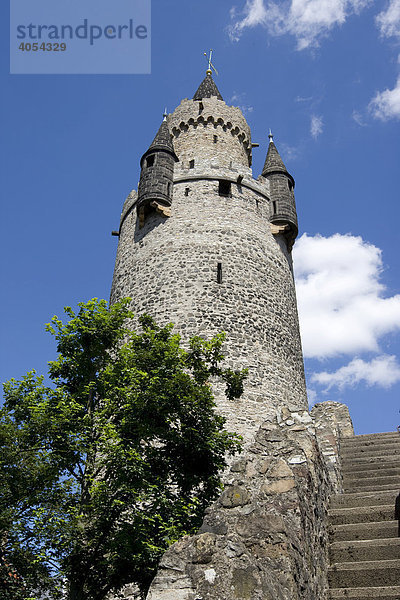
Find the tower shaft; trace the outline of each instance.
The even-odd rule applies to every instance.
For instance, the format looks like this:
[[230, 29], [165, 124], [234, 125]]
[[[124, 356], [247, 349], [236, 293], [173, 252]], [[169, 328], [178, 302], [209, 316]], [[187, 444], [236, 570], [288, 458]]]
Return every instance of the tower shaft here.
[[218, 407], [227, 419], [227, 428], [241, 434], [249, 442], [261, 423], [281, 407], [286, 406], [291, 410], [303, 410], [307, 407], [302, 354], [290, 254], [283, 234], [273, 235], [270, 226], [271, 212], [270, 185], [268, 179], [254, 180], [251, 170], [251, 147], [250, 130], [240, 110], [227, 105], [216, 96], [184, 101], [167, 120], [178, 162], [174, 165], [170, 217], [159, 211], [151, 211], [141, 223], [137, 210], [138, 202], [134, 193], [128, 198], [122, 215], [118, 250], [111, 297], [111, 302], [130, 295], [136, 315], [149, 312], [160, 323], [173, 322], [185, 343], [191, 335], [211, 336], [222, 331], [227, 333], [226, 350], [227, 362], [233, 369], [248, 368], [249, 374], [243, 397], [235, 402], [227, 401], [222, 391], [216, 388]]

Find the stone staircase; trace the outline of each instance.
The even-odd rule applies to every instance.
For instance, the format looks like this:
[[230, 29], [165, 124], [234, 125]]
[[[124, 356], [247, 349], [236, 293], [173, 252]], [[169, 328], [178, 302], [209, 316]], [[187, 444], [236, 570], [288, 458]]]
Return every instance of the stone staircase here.
[[341, 452], [344, 493], [336, 495], [332, 498], [329, 513], [331, 541], [330, 545], [329, 600], [344, 599], [371, 600], [400, 600], [400, 550], [399, 523], [395, 518], [395, 506], [396, 498], [400, 492], [400, 435], [396, 433], [382, 433], [345, 438], [341, 442]]

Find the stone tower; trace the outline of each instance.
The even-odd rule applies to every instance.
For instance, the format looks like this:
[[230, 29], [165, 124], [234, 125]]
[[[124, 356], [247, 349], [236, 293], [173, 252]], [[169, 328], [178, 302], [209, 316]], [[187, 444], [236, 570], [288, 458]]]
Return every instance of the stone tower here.
[[111, 295], [112, 302], [127, 296], [132, 297], [135, 314], [149, 313], [160, 323], [173, 322], [184, 341], [193, 335], [211, 336], [222, 331], [227, 333], [226, 353], [229, 366], [250, 369], [244, 395], [233, 404], [217, 391], [219, 409], [227, 418], [227, 428], [242, 434], [248, 443], [264, 419], [284, 406], [291, 411], [304, 411], [307, 406], [302, 354], [290, 251], [297, 234], [297, 219], [293, 192], [294, 182], [271, 139], [263, 172], [256, 180], [251, 172], [252, 146], [250, 129], [240, 109], [225, 104], [209, 70], [206, 75], [192, 99], [184, 99], [171, 115], [166, 115], [154, 140], [141, 159], [141, 173], [138, 193], [132, 191], [124, 204], [120, 224], [118, 249]]
[[[141, 160], [141, 173], [138, 192], [132, 191], [124, 203], [120, 224], [118, 249], [111, 296], [111, 302], [130, 295], [136, 315], [147, 311], [160, 323], [173, 322], [185, 343], [190, 336], [198, 334], [208, 337], [225, 330], [227, 337], [225, 353], [230, 367], [250, 369], [242, 398], [229, 402], [216, 386], [218, 410], [227, 418], [226, 428], [244, 436], [245, 450], [224, 474], [224, 492], [206, 511], [200, 531], [176, 542], [165, 552], [145, 600], [327, 600], [329, 563], [326, 512], [332, 492], [343, 492], [339, 451], [341, 439], [354, 435], [347, 408], [337, 403], [321, 403], [308, 412], [291, 255], [298, 228], [294, 194], [294, 180], [285, 167], [271, 135], [262, 174], [254, 179], [251, 168], [253, 146], [249, 127], [240, 109], [226, 105], [209, 71], [191, 100], [184, 99], [171, 115], [166, 115], [156, 136]], [[133, 583], [122, 590], [124, 600], [138, 600], [141, 594]]]

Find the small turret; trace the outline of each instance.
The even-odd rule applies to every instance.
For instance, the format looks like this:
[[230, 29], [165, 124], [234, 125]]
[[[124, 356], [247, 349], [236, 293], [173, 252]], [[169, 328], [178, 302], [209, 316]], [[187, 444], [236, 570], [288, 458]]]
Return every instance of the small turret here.
[[270, 195], [271, 205], [270, 222], [276, 226], [273, 233], [283, 233], [286, 238], [289, 251], [291, 250], [298, 233], [298, 225], [294, 193], [294, 189], [295, 183], [293, 178], [287, 170], [273, 141], [273, 136], [271, 132], [269, 134], [269, 145], [267, 155], [263, 169], [262, 174], [270, 183]]
[[155, 210], [165, 216], [170, 216], [170, 207], [172, 203], [173, 187], [174, 164], [178, 159], [175, 153], [167, 122], [167, 115], [164, 113], [164, 119], [152, 143], [148, 149], [143, 155], [140, 162], [141, 170], [138, 192], [137, 208], [140, 226], [143, 226], [146, 215]]

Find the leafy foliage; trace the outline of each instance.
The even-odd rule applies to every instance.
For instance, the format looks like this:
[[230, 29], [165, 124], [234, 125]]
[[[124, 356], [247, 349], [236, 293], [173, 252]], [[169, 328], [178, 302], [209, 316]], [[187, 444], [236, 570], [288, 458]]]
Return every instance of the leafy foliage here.
[[5, 403], [0, 413], [0, 462], [3, 474], [0, 484], [0, 584], [4, 600], [25, 600], [47, 594], [53, 599], [67, 596], [71, 600], [101, 600], [127, 582], [137, 582], [143, 592], [147, 589], [163, 551], [180, 536], [197, 530], [206, 507], [219, 493], [221, 486], [219, 473], [225, 466], [226, 456], [240, 450], [240, 437], [223, 430], [224, 419], [217, 414], [209, 378], [218, 377], [226, 382], [226, 395], [232, 399], [242, 394], [245, 373], [221, 368], [223, 333], [208, 342], [198, 337], [192, 339], [188, 350], [181, 349], [179, 336], [173, 333], [171, 325], [160, 327], [148, 316], [140, 317], [141, 333], [128, 331], [127, 323], [132, 317], [127, 299], [108, 307], [106, 302], [95, 300], [80, 304], [78, 314], [66, 307], [69, 320], [65, 325], [56, 316], [47, 327], [57, 340], [58, 360], [49, 363], [50, 387], [32, 371], [20, 381], [12, 380], [4, 385]]

